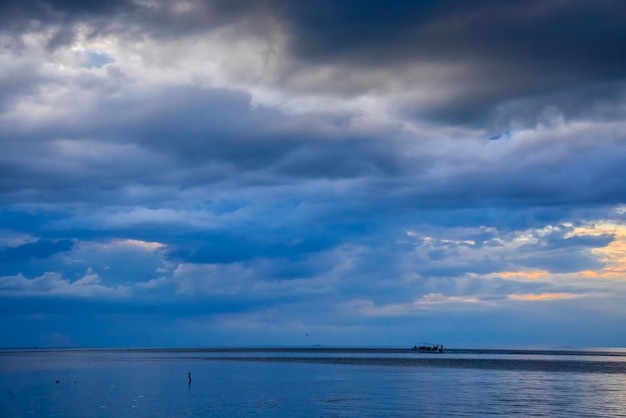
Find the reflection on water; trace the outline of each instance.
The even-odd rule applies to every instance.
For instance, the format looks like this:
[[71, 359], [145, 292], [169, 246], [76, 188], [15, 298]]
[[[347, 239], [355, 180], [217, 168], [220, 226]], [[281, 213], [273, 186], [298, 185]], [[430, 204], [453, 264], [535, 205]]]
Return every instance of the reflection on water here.
[[[88, 416], [272, 416], [309, 417], [318, 416], [369, 417], [392, 416], [533, 416], [560, 417], [583, 416], [624, 416], [626, 403], [626, 353], [516, 352], [450, 351], [441, 355], [412, 353], [402, 350], [363, 349], [357, 350], [266, 350], [126, 350], [0, 351], [0, 417], [43, 416], [83, 417]], [[192, 371], [193, 383], [188, 385], [187, 376]]]

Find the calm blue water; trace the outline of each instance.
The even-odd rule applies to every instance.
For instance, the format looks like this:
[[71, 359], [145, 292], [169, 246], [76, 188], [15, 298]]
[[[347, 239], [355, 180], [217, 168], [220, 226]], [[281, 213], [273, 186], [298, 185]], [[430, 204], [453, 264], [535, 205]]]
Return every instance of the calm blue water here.
[[[626, 417], [626, 351], [580, 352], [556, 351], [450, 350], [443, 354], [414, 353], [403, 349], [315, 349], [151, 350], [0, 350], [0, 417], [164, 417], [195, 416], [228, 417], [438, 417], [446, 416]], [[192, 373], [193, 383], [187, 383], [187, 371]]]

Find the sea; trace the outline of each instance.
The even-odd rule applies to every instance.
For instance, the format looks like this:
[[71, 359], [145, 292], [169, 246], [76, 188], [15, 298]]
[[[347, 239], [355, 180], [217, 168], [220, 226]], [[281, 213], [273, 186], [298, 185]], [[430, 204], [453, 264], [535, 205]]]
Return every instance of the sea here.
[[368, 417], [626, 417], [626, 349], [564, 350], [516, 350], [448, 349], [443, 353], [416, 353], [407, 348], [347, 348], [302, 347], [298, 348], [88, 349], [38, 349], [0, 350], [0, 417]]

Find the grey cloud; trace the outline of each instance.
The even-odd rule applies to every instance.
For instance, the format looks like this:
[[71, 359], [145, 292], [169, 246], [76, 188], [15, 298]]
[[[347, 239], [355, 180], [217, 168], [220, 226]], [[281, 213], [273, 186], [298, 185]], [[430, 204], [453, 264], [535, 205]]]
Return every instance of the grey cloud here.
[[6, 0], [0, 3], [0, 22], [5, 32], [18, 33], [40, 28], [49, 29], [51, 34], [46, 45], [51, 50], [71, 44], [81, 30], [89, 38], [112, 33], [119, 35], [134, 36], [147, 33], [156, 38], [170, 38], [208, 31], [242, 21], [252, 32], [257, 31], [256, 26], [266, 26], [261, 21], [266, 9], [265, 2], [245, 0], [234, 2], [222, 0], [192, 1], [182, 5], [178, 2], [144, 2], [129, 0], [96, 0], [92, 1], [56, 0], [32, 0], [18, 1]]
[[576, 247], [581, 248], [587, 247], [594, 248], [600, 248], [605, 247], [611, 243], [614, 239], [614, 236], [606, 234], [596, 236], [575, 236], [567, 238], [556, 240], [550, 239], [550, 244], [557, 248], [572, 248]]
[[624, 115], [624, 104], [626, 100], [626, 85], [623, 80], [616, 82], [600, 81], [598, 83], [584, 84], [580, 86], [569, 86], [565, 89], [525, 96], [521, 95], [508, 101], [498, 103], [491, 107], [489, 116], [493, 119], [495, 125], [514, 128], [532, 126], [539, 124], [548, 125], [554, 123], [554, 117], [565, 122], [580, 121], [609, 121], [622, 119]]
[[[379, 138], [357, 138], [340, 141], [317, 141], [313, 140], [303, 144], [286, 156], [277, 164], [276, 171], [282, 174], [300, 177], [316, 177], [323, 176], [329, 178], [384, 177], [397, 177], [415, 170], [415, 166], [411, 167], [411, 163], [401, 156], [399, 151], [402, 147], [402, 143], [391, 138], [386, 139], [384, 144]], [[411, 161], [415, 163], [424, 163], [421, 161]]]
[[[257, 200], [261, 194], [280, 197], [282, 187], [292, 186], [283, 193], [297, 192], [301, 199], [315, 198], [319, 210], [327, 202], [327, 209], [363, 217], [385, 210], [403, 214], [410, 210], [447, 209], [487, 205], [493, 207], [547, 207], [558, 204], [574, 209], [579, 204], [596, 206], [620, 204], [626, 189], [626, 154], [620, 132], [608, 126], [569, 128], [565, 133], [554, 130], [524, 132], [522, 136], [513, 135], [504, 141], [468, 140], [471, 146], [463, 146], [463, 141], [435, 141], [405, 137], [397, 128], [382, 129], [366, 134], [352, 132], [347, 123], [352, 115], [335, 116], [319, 113], [292, 116], [274, 109], [251, 106], [249, 94], [230, 90], [181, 87], [165, 87], [138, 97], [133, 93], [104, 95], [97, 101], [77, 110], [76, 118], [55, 120], [34, 125], [4, 124], [0, 130], [3, 136], [0, 187], [7, 202], [17, 195], [26, 200], [44, 197], [50, 201], [112, 201], [146, 205], [172, 191], [178, 194], [194, 188], [219, 197], [223, 186], [238, 186], [237, 196], [244, 201]], [[145, 194], [125, 193], [135, 187], [143, 187]], [[332, 179], [333, 187], [316, 183]], [[343, 202], [339, 210], [333, 203]]]
[[[44, 122], [24, 123], [19, 120], [0, 128], [6, 140], [0, 145], [5, 151], [0, 159], [0, 168], [5, 174], [0, 184], [5, 194], [17, 193], [28, 188], [40, 189], [43, 194], [53, 187], [57, 198], [62, 196], [64, 190], [77, 197], [96, 197], [100, 193], [125, 187], [129, 183], [149, 186], [157, 182], [186, 187], [209, 185], [221, 182], [237, 183], [253, 181], [277, 184], [284, 183], [287, 178], [356, 178], [364, 176], [394, 176], [408, 170], [412, 162], [401, 155], [401, 143], [390, 138], [385, 143], [378, 141], [379, 132], [368, 136], [353, 133], [344, 125], [351, 115], [311, 114], [292, 117], [273, 109], [251, 106], [249, 95], [231, 90], [170, 87], [155, 90], [139, 97], [133, 94], [103, 93], [98, 102], [88, 102], [81, 108], [75, 108], [71, 118], [59, 118]], [[102, 188], [94, 190], [91, 185], [95, 179]], [[256, 177], [251, 175], [247, 181], [245, 173], [257, 173]]]
[[101, 0], [90, 1], [86, 2], [78, 0], [26, 0], [22, 1], [4, 0], [0, 3], [0, 9], [4, 28], [20, 28], [23, 26], [40, 24], [44, 25], [48, 24], [65, 23], [71, 22], [77, 19], [83, 19], [93, 17], [106, 17], [111, 15], [128, 9], [132, 2], [127, 0], [113, 0], [109, 1]]
[[2, 59], [0, 66], [2, 70], [0, 74], [0, 110], [5, 110], [9, 108], [13, 101], [25, 94], [30, 95], [38, 94], [41, 86], [48, 78], [41, 74], [41, 63], [32, 58], [21, 58], [13, 55], [8, 59]]
[[605, 266], [597, 257], [582, 251], [570, 251], [568, 252], [562, 252], [555, 254], [545, 253], [547, 254], [536, 253], [528, 257], [525, 257], [521, 260], [520, 265], [534, 268], [547, 270], [556, 273], [568, 273], [589, 270], [598, 270]]
[[69, 240], [56, 240], [40, 239], [34, 242], [25, 244], [15, 247], [7, 247], [0, 249], [0, 263], [18, 263], [30, 259], [41, 259], [50, 257], [58, 253], [70, 251], [74, 247], [74, 242]]
[[[231, 236], [227, 234], [217, 234], [206, 236], [204, 242], [189, 255], [183, 258], [188, 262], [213, 264], [214, 263], [229, 263], [256, 258], [281, 258], [295, 260], [304, 255], [323, 251], [333, 247], [340, 238], [338, 233], [334, 233], [333, 236], [317, 237], [310, 233], [301, 239], [291, 235], [288, 239], [297, 242], [293, 244], [284, 243], [288, 237], [265, 236], [260, 240], [245, 236]], [[271, 236], [271, 230], [266, 233]]]
[[171, 299], [167, 300], [161, 299], [156, 304], [154, 299], [146, 298], [97, 298], [75, 297], [80, 295], [62, 295], [53, 298], [42, 295], [25, 295], [20, 298], [12, 298], [0, 294], [0, 314], [31, 314], [35, 313], [45, 315], [72, 315], [73, 321], [82, 316], [75, 313], [79, 312], [86, 315], [93, 314], [120, 314], [139, 315], [144, 314], [157, 316], [162, 315], [170, 317], [181, 317], [208, 314], [215, 314], [252, 311], [258, 309], [267, 308], [267, 301], [247, 300], [243, 303], [226, 297], [214, 297], [209, 304], [205, 298], [181, 297], [175, 300]]
[[[322, 262], [318, 260], [316, 264], [310, 261], [310, 257], [331, 253], [343, 244], [358, 240], [364, 229], [342, 219], [327, 220], [318, 218], [316, 212], [307, 214], [306, 209], [288, 206], [283, 208], [275, 208], [273, 213], [264, 213], [260, 209], [255, 212], [255, 217], [247, 222], [243, 221], [235, 224], [222, 223], [213, 229], [202, 232], [197, 230], [188, 234], [185, 243], [171, 242], [172, 248], [168, 255], [174, 260], [190, 263], [211, 264], [224, 264], [263, 260], [265, 264], [272, 263], [277, 267], [267, 267], [267, 277], [299, 277], [293, 273], [301, 270], [308, 265], [309, 275], [313, 276], [330, 268], [327, 262]], [[297, 216], [290, 219], [285, 214], [298, 212]], [[278, 224], [274, 218], [277, 216], [281, 218]]]

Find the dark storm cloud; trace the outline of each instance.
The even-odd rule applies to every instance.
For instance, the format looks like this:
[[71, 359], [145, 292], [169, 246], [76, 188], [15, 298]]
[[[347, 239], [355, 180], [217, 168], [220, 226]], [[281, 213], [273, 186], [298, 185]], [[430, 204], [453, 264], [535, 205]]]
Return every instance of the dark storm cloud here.
[[501, 83], [531, 93], [545, 91], [545, 88], [586, 78], [623, 78], [626, 67], [623, 52], [618, 46], [626, 33], [623, 23], [626, 12], [626, 5], [618, 1], [589, 2], [497, 1], [485, 1], [469, 2], [454, 0], [432, 2], [418, 1], [390, 4], [381, 0], [361, 1], [341, 1], [293, 2], [285, 9], [294, 44], [293, 51], [302, 59], [311, 61], [350, 62], [378, 66], [394, 66], [404, 62], [442, 61], [461, 64], [466, 60], [484, 61], [487, 66], [496, 69], [519, 69], [511, 74], [486, 71], [482, 77], [497, 75], [496, 79], [489, 78], [495, 91]]
[[352, 59], [373, 65], [394, 65], [400, 60], [417, 61], [427, 60], [488, 59], [493, 66], [502, 63], [522, 64], [527, 70], [547, 72], [544, 77], [551, 78], [561, 70], [570, 75], [579, 72], [602, 76], [623, 76], [624, 65], [623, 52], [615, 47], [626, 33], [623, 22], [626, 12], [626, 6], [618, 1], [589, 2], [487, 1], [468, 2], [456, 0], [431, 2], [419, 1], [390, 4], [381, 0], [361, 1], [328, 1], [292, 3], [288, 10], [289, 21], [292, 25], [295, 44], [294, 49], [305, 59], [315, 60]]
[[[211, 28], [218, 23], [225, 24], [258, 18], [260, 9], [286, 25], [292, 42], [292, 51], [298, 58], [315, 63], [321, 62], [365, 64], [386, 67], [405, 62], [484, 60], [497, 68], [499, 63], [511, 68], [522, 67], [515, 76], [520, 79], [553, 81], [562, 75], [566, 75], [564, 82], [569, 83], [577, 74], [601, 77], [623, 77], [625, 68], [623, 52], [617, 46], [626, 33], [623, 23], [626, 12], [626, 5], [619, 1], [583, 2], [557, 1], [553, 2], [512, 0], [504, 1], [482, 0], [469, 3], [461, 0], [425, 1], [409, 1], [390, 4], [382, 0], [356, 0], [303, 2], [291, 1], [222, 1], [190, 2], [190, 8], [173, 17], [166, 2], [145, 3], [126, 0], [105, 1], [29, 0], [23, 2], [3, 1], [0, 7], [7, 21], [34, 19], [44, 24], [57, 21], [117, 16], [123, 19], [142, 18], [135, 22], [148, 28], [158, 25], [162, 34], [173, 35], [184, 26], [191, 26], [184, 18], [194, 18], [197, 27]], [[541, 85], [535, 83], [536, 91], [543, 91]], [[171, 19], [161, 21], [168, 13]], [[501, 74], [502, 81], [506, 81], [506, 74]]]
[[[0, 7], [7, 20], [36, 19], [44, 23], [67, 19], [72, 20], [116, 16], [123, 18], [142, 17], [136, 22], [147, 27], [159, 25], [162, 34], [174, 35], [183, 25], [191, 26], [184, 18], [194, 18], [198, 27], [210, 28], [218, 23], [227, 24], [243, 19], [259, 18], [259, 10], [272, 15], [286, 25], [292, 42], [292, 51], [298, 58], [315, 63], [321, 62], [365, 64], [379, 66], [393, 66], [403, 62], [449, 61], [470, 59], [485, 60], [498, 69], [498, 63], [514, 68], [521, 64], [520, 70], [515, 76], [521, 79], [554, 81], [561, 75], [585, 74], [602, 77], [623, 77], [625, 66], [623, 52], [617, 46], [626, 33], [623, 24], [626, 7], [621, 1], [583, 2], [557, 1], [553, 2], [512, 0], [504, 1], [482, 0], [469, 3], [461, 0], [425, 1], [409, 1], [390, 4], [382, 0], [356, 0], [303, 2], [291, 1], [222, 1], [190, 2], [190, 9], [178, 16], [170, 16], [169, 21], [160, 21], [169, 9], [165, 3], [156, 2], [150, 6], [127, 0], [85, 2], [64, 0], [18, 1], [3, 1]], [[537, 91], [542, 91], [542, 86], [535, 84]], [[506, 74], [501, 74], [502, 81], [506, 81]], [[132, 16], [132, 12], [144, 14]]]
[[[253, 28], [266, 21], [286, 32], [290, 62], [275, 75], [286, 88], [357, 96], [371, 90], [385, 91], [392, 82], [409, 89], [409, 95], [394, 103], [398, 114], [432, 122], [502, 129], [514, 126], [534, 126], [549, 106], [568, 116], [596, 114], [613, 119], [623, 117], [620, 106], [602, 106], [608, 102], [623, 103], [623, 84], [626, 74], [626, 58], [620, 45], [626, 37], [626, 5], [616, 0], [597, 2], [485, 0], [470, 3], [457, 0], [400, 2], [391, 4], [381, 0], [357, 0], [302, 2], [288, 1], [224, 1], [190, 2], [188, 8], [174, 13], [175, 4], [167, 2], [146, 3], [126, 1], [43, 1], [3, 2], [2, 9], [7, 23], [37, 21], [44, 25], [49, 23], [62, 25], [49, 41], [53, 45], [70, 44], [74, 36], [73, 22], [91, 21], [91, 31], [149, 33], [155, 37], [169, 38], [236, 24], [262, 36], [262, 30]], [[438, 99], [435, 94], [428, 104], [417, 103], [410, 93], [414, 80], [413, 67], [431, 64], [454, 68], [454, 75], [440, 79], [435, 76], [429, 83], [443, 92], [449, 84], [451, 90]], [[304, 85], [293, 78], [305, 78], [310, 66], [332, 66], [338, 77]], [[358, 71], [360, 81], [352, 80]]]
[[[313, 65], [328, 64], [357, 71], [375, 68], [389, 73], [389, 78], [402, 84], [402, 75], [398, 76], [397, 70], [411, 65], [442, 64], [457, 70], [458, 74], [449, 80], [455, 88], [444, 101], [435, 97], [428, 105], [416, 106], [409, 97], [398, 104], [398, 112], [415, 118], [445, 123], [508, 127], [512, 123], [534, 126], [546, 106], [554, 106], [566, 115], [576, 116], [593, 110], [594, 103], [612, 101], [615, 96], [613, 83], [623, 82], [626, 72], [626, 58], [620, 44], [626, 37], [626, 6], [620, 1], [592, 2], [496, 1], [467, 2], [463, 1], [411, 2], [356, 1], [330, 1], [289, 3], [283, 10], [291, 38], [291, 51], [298, 59]], [[607, 110], [611, 118], [623, 117], [623, 111], [616, 115]], [[412, 85], [410, 76], [404, 83]]]

